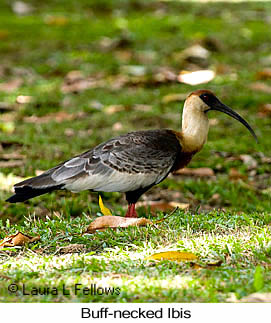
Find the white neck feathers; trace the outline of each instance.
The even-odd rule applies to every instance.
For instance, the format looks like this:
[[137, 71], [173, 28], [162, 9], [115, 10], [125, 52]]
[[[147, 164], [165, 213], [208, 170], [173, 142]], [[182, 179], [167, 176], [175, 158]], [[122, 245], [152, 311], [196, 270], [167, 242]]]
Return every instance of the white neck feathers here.
[[197, 96], [193, 95], [185, 102], [183, 110], [182, 121], [182, 145], [183, 151], [188, 152], [195, 152], [200, 150], [203, 146], [207, 139], [209, 127], [209, 123], [208, 118], [204, 110], [203, 106], [204, 104], [201, 99]]

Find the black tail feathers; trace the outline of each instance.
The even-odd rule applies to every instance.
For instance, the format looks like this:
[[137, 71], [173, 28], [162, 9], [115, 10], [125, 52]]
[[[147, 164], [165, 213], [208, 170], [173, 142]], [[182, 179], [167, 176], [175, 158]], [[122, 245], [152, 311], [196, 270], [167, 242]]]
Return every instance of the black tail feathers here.
[[37, 196], [43, 195], [43, 194], [54, 191], [54, 190], [61, 189], [61, 185], [57, 185], [59, 186], [55, 186], [46, 188], [34, 188], [27, 186], [16, 188], [15, 189], [15, 194], [7, 199], [6, 201], [11, 203], [22, 202]]
[[15, 189], [15, 194], [7, 199], [6, 201], [11, 203], [22, 202], [37, 196], [43, 195], [43, 194], [54, 191], [54, 190], [61, 189], [61, 185], [57, 185], [59, 186], [55, 186], [46, 188], [34, 188], [27, 186], [16, 188]]

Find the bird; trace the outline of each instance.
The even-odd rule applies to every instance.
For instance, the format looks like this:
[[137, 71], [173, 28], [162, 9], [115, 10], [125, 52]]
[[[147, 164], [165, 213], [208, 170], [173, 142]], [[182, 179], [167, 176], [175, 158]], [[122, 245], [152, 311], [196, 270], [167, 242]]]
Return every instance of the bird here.
[[185, 167], [191, 160], [194, 155], [202, 149], [207, 139], [209, 127], [208, 112], [214, 110], [222, 112], [241, 122], [250, 132], [257, 141], [257, 136], [249, 124], [236, 112], [221, 102], [214, 93], [209, 90], [196, 90], [189, 94], [184, 103], [182, 118], [182, 128], [180, 132], [168, 129], [161, 129], [137, 131], [118, 136], [109, 140], [46, 171], [38, 176], [27, 179], [14, 185], [15, 194], [6, 200], [11, 203], [22, 202], [37, 196], [56, 190], [63, 189], [75, 192], [79, 192], [84, 190], [110, 192], [120, 192], [125, 193], [128, 207], [125, 217], [132, 218], [138, 217], [135, 207], [136, 203], [141, 196], [153, 186], [160, 183], [171, 173]]

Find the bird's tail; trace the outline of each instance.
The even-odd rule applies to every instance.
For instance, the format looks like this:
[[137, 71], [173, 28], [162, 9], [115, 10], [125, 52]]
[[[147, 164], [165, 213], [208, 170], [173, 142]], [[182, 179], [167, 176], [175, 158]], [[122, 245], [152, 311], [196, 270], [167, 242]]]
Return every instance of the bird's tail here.
[[28, 179], [16, 184], [15, 184], [14, 188], [15, 190], [15, 194], [7, 199], [6, 201], [11, 203], [22, 202], [37, 196], [62, 188], [64, 184], [57, 184], [51, 177], [51, 172], [46, 172], [38, 176]]

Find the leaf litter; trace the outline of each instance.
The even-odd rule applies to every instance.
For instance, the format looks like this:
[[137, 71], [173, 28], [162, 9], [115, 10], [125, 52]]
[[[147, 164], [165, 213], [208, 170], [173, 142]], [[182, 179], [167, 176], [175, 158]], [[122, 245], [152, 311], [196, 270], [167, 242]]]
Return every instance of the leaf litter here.
[[32, 237], [21, 232], [17, 232], [16, 234], [5, 237], [0, 243], [0, 249], [3, 248], [9, 247], [22, 246], [28, 243], [31, 243], [40, 240], [40, 236], [38, 236]]

